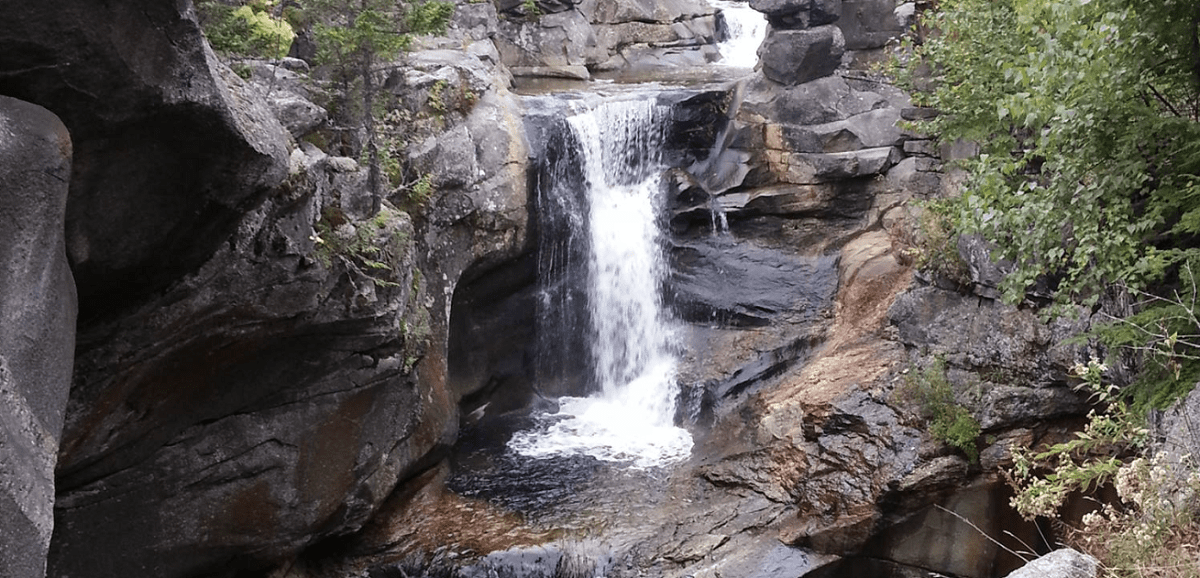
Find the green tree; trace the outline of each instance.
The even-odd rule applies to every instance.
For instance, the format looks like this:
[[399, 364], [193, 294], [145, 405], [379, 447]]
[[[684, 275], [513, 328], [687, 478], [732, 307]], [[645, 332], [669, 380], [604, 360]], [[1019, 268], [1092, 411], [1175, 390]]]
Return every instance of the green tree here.
[[[381, 162], [376, 126], [378, 91], [375, 75], [380, 65], [391, 61], [410, 46], [415, 34], [444, 33], [453, 9], [453, 3], [436, 0], [429, 0], [422, 3], [406, 3], [395, 0], [313, 0], [302, 16], [312, 25], [318, 50], [317, 56], [319, 63], [330, 68], [340, 87], [341, 106], [338, 111], [343, 120], [361, 127], [366, 139], [363, 148], [368, 160], [368, 185], [373, 198], [374, 212], [378, 212], [381, 202]], [[361, 97], [361, 107], [354, 106], [350, 101], [356, 90]]]
[[963, 163], [970, 174], [962, 195], [951, 201], [947, 212], [960, 232], [977, 233], [997, 244], [996, 256], [1013, 260], [1016, 270], [1004, 282], [1005, 299], [1019, 303], [1036, 282], [1045, 282], [1059, 304], [1093, 305], [1112, 287], [1135, 296], [1134, 316], [1116, 320], [1099, 334], [1106, 343], [1138, 352], [1149, 364], [1130, 394], [1140, 406], [1165, 404], [1188, 390], [1200, 375], [1200, 336], [1195, 272], [1200, 269], [1200, 6], [1192, 0], [942, 0], [938, 9], [926, 15], [926, 28], [933, 31], [916, 50], [909, 72], [929, 74], [932, 88], [914, 95], [921, 103], [941, 110], [941, 116], [921, 127], [949, 142], [964, 139], [980, 144], [980, 155]]
[[1200, 5], [1185, 0], [943, 0], [928, 25], [939, 32], [918, 49], [919, 58], [933, 70], [935, 89], [918, 97], [944, 113], [927, 127], [945, 140], [967, 139], [981, 144], [982, 154], [966, 163], [972, 175], [958, 206], [958, 221], [963, 231], [978, 232], [999, 244], [1001, 255], [1017, 262], [1017, 271], [1005, 281], [1008, 300], [1019, 300], [1040, 275], [1056, 281], [1059, 299], [1094, 303], [1103, 287], [1115, 282], [1143, 288], [1184, 260], [1196, 257], [1200, 218], [1200, 130], [1197, 91], [1200, 68], [1200, 44], [1197, 40]]
[[289, 23], [271, 14], [271, 3], [260, 0], [236, 7], [227, 5], [215, 0], [209, 0], [197, 3], [197, 11], [206, 36], [215, 50], [234, 55], [267, 58], [281, 58], [286, 55], [295, 35]]

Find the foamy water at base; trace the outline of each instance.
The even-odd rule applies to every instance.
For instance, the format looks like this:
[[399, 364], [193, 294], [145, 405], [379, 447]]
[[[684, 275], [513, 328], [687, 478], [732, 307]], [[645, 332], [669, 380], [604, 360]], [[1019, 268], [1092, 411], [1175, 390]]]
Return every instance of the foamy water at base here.
[[[552, 423], [547, 427], [518, 432], [508, 444], [512, 450], [525, 457], [542, 458], [560, 455], [580, 455], [593, 457], [603, 461], [627, 463], [634, 468], [649, 468], [668, 465], [687, 459], [690, 455], [693, 442], [689, 432], [672, 424], [649, 407], [631, 404], [626, 400], [600, 396], [592, 398], [564, 397], [559, 399], [560, 412], [546, 416]], [[662, 363], [628, 385], [630, 391], [654, 391], [664, 386], [659, 381], [674, 379], [673, 364]]]
[[586, 455], [603, 461], [627, 463], [634, 468], [649, 468], [668, 465], [687, 459], [690, 455], [693, 440], [687, 431], [670, 425], [659, 425], [643, 421], [644, 417], [632, 415], [628, 408], [600, 398], [565, 397], [560, 399], [560, 412], [549, 417], [559, 419], [545, 430], [530, 430], [517, 433], [508, 446], [522, 456], [537, 458], [565, 455]]

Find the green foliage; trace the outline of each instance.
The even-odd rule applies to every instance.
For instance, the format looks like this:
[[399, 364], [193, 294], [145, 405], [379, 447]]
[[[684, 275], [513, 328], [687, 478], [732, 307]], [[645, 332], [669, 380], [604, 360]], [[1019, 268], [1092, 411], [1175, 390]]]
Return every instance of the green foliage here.
[[1075, 491], [1093, 491], [1113, 478], [1124, 464], [1121, 457], [1131, 449], [1140, 448], [1146, 443], [1147, 431], [1125, 401], [1120, 398], [1116, 386], [1102, 384], [1102, 377], [1107, 367], [1094, 358], [1086, 365], [1078, 364], [1073, 371], [1082, 381], [1081, 387], [1091, 391], [1093, 400], [1101, 405], [1102, 411], [1090, 411], [1088, 425], [1072, 439], [1035, 451], [1013, 447], [1013, 468], [1007, 472], [1016, 493], [1010, 503], [1026, 520], [1041, 516], [1054, 517], [1068, 495]]
[[[315, 0], [306, 18], [312, 22], [318, 48], [318, 59], [335, 77], [340, 89], [338, 105], [330, 108], [332, 118], [357, 132], [359, 128], [366, 138], [359, 150], [365, 154], [368, 166], [368, 187], [373, 198], [374, 209], [378, 211], [382, 199], [381, 182], [385, 176], [390, 179], [401, 171], [383, 166], [389, 157], [381, 150], [378, 128], [375, 123], [378, 86], [375, 78], [378, 64], [391, 60], [411, 45], [413, 34], [444, 32], [453, 10], [453, 4], [436, 0], [415, 4], [400, 3], [393, 0], [361, 0], [351, 3], [334, 0]], [[351, 104], [351, 100], [361, 102], [361, 108]]]
[[447, 85], [447, 81], [439, 79], [431, 86], [429, 92], [427, 100], [427, 105], [441, 118], [447, 111], [447, 107], [444, 96], [444, 92]]
[[[394, 268], [387, 260], [395, 258], [389, 253], [399, 249], [386, 240], [390, 220], [395, 217], [394, 211], [386, 208], [367, 221], [351, 222], [341, 210], [334, 207], [326, 207], [322, 212], [322, 218], [315, 223], [314, 247], [313, 256], [325, 268], [331, 267], [337, 260], [342, 260], [364, 272], [378, 287], [397, 287]], [[397, 244], [403, 244], [404, 239], [395, 239]]]
[[981, 432], [980, 425], [967, 408], [956, 402], [953, 388], [946, 376], [945, 361], [939, 357], [931, 361], [922, 371], [908, 373], [903, 384], [897, 393], [900, 402], [910, 407], [928, 424], [930, 434], [935, 438], [964, 452], [971, 462], [978, 462], [979, 452], [976, 442]]
[[427, 173], [421, 175], [418, 179], [409, 186], [407, 190], [406, 199], [411, 205], [419, 207], [427, 204], [432, 193], [433, 187], [432, 176]]
[[971, 176], [954, 214], [957, 227], [966, 232], [979, 232], [999, 245], [1003, 256], [1017, 263], [1017, 271], [1005, 280], [1006, 299], [1015, 302], [1043, 274], [1057, 282], [1057, 299], [1095, 303], [1101, 289], [1116, 281], [1138, 288], [1162, 278], [1176, 263], [1197, 255], [1196, 236], [1200, 231], [1200, 100], [1197, 96], [1194, 2], [1180, 0], [943, 0], [926, 24], [939, 32], [918, 48], [918, 64], [933, 72], [934, 90], [916, 98], [944, 113], [923, 127], [946, 141], [965, 139], [981, 144], [981, 155], [965, 163]]
[[240, 56], [279, 58], [285, 57], [295, 36], [292, 26], [282, 19], [273, 17], [264, 4], [252, 5], [244, 5], [236, 8], [213, 1], [201, 2], [197, 7], [205, 34], [214, 50]]
[[529, 18], [536, 19], [543, 15], [541, 10], [534, 0], [522, 0], [521, 7], [521, 11]]
[[318, 47], [317, 57], [319, 62], [339, 68], [349, 77], [358, 74], [365, 58], [369, 58], [370, 62], [393, 57], [411, 45], [411, 37], [399, 32], [399, 25], [386, 9], [390, 3], [374, 1], [366, 4], [364, 8], [354, 10], [350, 4], [340, 4], [341, 9], [335, 9], [322, 2], [316, 6], [326, 6], [329, 11], [325, 18], [318, 19], [314, 27], [315, 40]]
[[404, 5], [391, 0], [369, 0], [351, 3], [333, 0], [316, 0], [306, 17], [313, 21], [319, 62], [342, 69], [351, 76], [361, 74], [364, 61], [369, 65], [392, 58], [410, 47], [415, 35], [444, 33], [454, 9], [454, 3], [436, 0]]
[[1117, 504], [1105, 504], [1100, 509], [1083, 515], [1082, 526], [1067, 533], [1074, 546], [1095, 556], [1100, 560], [1104, 578], [1138, 578], [1152, 576], [1159, 578], [1194, 578], [1200, 575], [1200, 556], [1195, 547], [1200, 534], [1200, 523], [1195, 514], [1200, 508], [1200, 473], [1196, 472], [1196, 461], [1185, 458], [1174, 464], [1156, 457], [1151, 459], [1137, 458], [1122, 466], [1114, 476], [1114, 485], [1121, 502]]
[[436, 0], [429, 0], [422, 3], [410, 5], [405, 17], [406, 28], [411, 34], [444, 34], [455, 7], [452, 2]]
[[962, 259], [958, 251], [958, 235], [953, 218], [954, 205], [952, 201], [937, 200], [920, 204], [915, 223], [910, 225], [912, 230], [902, 257], [911, 259], [914, 265], [920, 270], [929, 272], [962, 286], [968, 285], [971, 280], [967, 265]]
[[1200, 378], [1200, 320], [1197, 269], [1200, 264], [1190, 259], [1179, 267], [1176, 286], [1168, 297], [1160, 296], [1141, 291], [1134, 291], [1135, 295], [1142, 297], [1142, 302], [1135, 304], [1135, 313], [1097, 326], [1090, 334], [1112, 350], [1120, 349], [1136, 352], [1143, 362], [1136, 380], [1122, 391], [1122, 395], [1135, 413], [1142, 414], [1151, 409], [1163, 409], [1190, 391]]

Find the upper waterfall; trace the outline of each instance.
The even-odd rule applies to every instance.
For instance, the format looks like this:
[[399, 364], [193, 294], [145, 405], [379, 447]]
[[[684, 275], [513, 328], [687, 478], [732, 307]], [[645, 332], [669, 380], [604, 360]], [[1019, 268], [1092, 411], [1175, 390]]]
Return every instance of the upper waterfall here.
[[766, 36], [767, 28], [767, 20], [764, 14], [749, 7], [748, 3], [732, 0], [711, 0], [711, 4], [721, 10], [727, 36], [718, 46], [722, 58], [716, 63], [728, 67], [751, 69], [758, 63], [757, 51]]

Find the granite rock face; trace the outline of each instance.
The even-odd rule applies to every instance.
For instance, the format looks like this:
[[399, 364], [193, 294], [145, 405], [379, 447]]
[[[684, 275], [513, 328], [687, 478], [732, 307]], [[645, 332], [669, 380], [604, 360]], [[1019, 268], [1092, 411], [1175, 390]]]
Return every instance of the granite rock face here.
[[71, 162], [72, 142], [64, 124], [45, 108], [0, 95], [0, 560], [0, 576], [11, 578], [44, 576], [54, 521], [55, 468], [73, 362], [76, 310], [76, 288], [65, 257], [63, 226]]
[[[448, 136], [425, 148], [439, 152], [413, 162], [447, 162], [420, 220], [391, 204], [372, 216], [364, 171], [356, 162], [290, 141], [319, 127], [323, 118], [299, 61], [254, 64], [252, 87], [219, 62], [203, 40], [188, 3], [102, 5], [50, 2], [9, 11], [0, 38], [0, 90], [22, 95], [60, 113], [76, 140], [73, 165], [65, 129], [24, 108], [6, 127], [23, 143], [43, 143], [60, 154], [37, 173], [63, 189], [33, 196], [5, 180], [3, 211], [4, 265], [15, 270], [0, 285], [0, 358], [5, 462], [30, 466], [0, 478], [5, 494], [4, 557], [20, 575], [134, 575], [185, 576], [262, 571], [324, 539], [359, 529], [397, 485], [437, 461], [456, 433], [461, 392], [448, 385], [445, 353], [452, 295], [463, 271], [514, 256], [524, 245], [524, 147], [497, 51], [488, 38], [495, 19], [471, 10], [456, 22], [457, 46], [473, 59], [469, 66], [447, 68], [471, 99], [454, 118], [438, 119]], [[70, 256], [83, 306], [76, 342], [74, 290], [66, 258]], [[434, 82], [448, 63], [426, 59]], [[22, 349], [29, 338], [41, 340], [35, 356]], [[12, 182], [42, 182], [23, 173]], [[22, 156], [20, 167], [42, 166]], [[30, 378], [46, 386], [28, 389]]]
[[353, 207], [364, 205], [364, 176], [351, 160], [328, 157], [311, 149], [295, 155], [291, 185], [246, 217], [229, 241], [200, 270], [177, 281], [169, 292], [111, 323], [89, 325], [81, 331], [76, 375], [58, 471], [57, 527], [50, 565], [51, 575], [115, 576], [141, 572], [170, 577], [263, 568], [321, 538], [357, 529], [383, 498], [429, 452], [452, 436], [453, 401], [419, 393], [414, 362], [423, 352], [429, 329], [424, 284], [415, 269], [415, 233], [409, 216], [389, 207], [372, 219], [355, 219]]
[[227, 67], [221, 65], [203, 40], [190, 3], [142, 1], [109, 4], [56, 1], [9, 6], [0, 36], [0, 92], [40, 104], [61, 116], [75, 140], [70, 196], [67, 208], [67, 249], [78, 284], [82, 318], [110, 315], [165, 287], [180, 275], [201, 265], [233, 232], [243, 214], [258, 204], [287, 174], [287, 133], [263, 103]]
[[526, 14], [522, 4], [500, 3], [501, 15], [495, 40], [503, 61], [517, 77], [537, 77], [587, 79], [597, 72], [634, 73], [682, 65], [687, 66], [702, 65], [719, 57], [716, 49], [717, 23], [713, 9], [705, 3], [692, 0], [673, 0], [666, 2], [649, 2], [642, 0], [584, 0], [579, 2], [537, 2], [539, 14]]
[[904, 31], [905, 18], [897, 13], [897, 0], [842, 0], [842, 17], [838, 24], [845, 36], [847, 50], [859, 50], [881, 48]]

